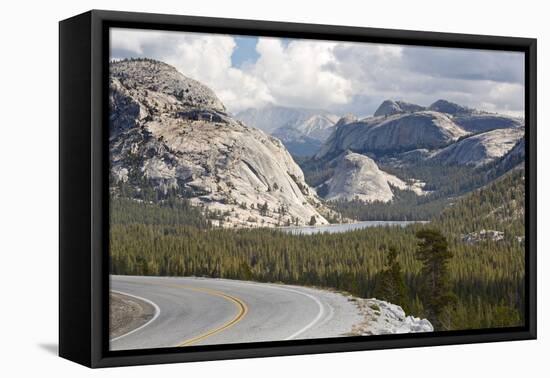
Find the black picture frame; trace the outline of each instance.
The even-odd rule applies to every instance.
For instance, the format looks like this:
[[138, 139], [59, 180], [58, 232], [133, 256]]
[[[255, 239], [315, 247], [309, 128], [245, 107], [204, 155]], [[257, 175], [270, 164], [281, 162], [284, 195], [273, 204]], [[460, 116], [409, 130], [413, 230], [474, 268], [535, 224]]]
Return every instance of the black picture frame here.
[[[59, 186], [59, 352], [60, 356], [90, 367], [102, 367], [305, 354], [519, 340], [535, 339], [537, 334], [536, 297], [536, 76], [537, 54], [536, 39], [336, 26], [153, 14], [93, 10], [59, 22]], [[214, 33], [349, 41], [494, 50], [520, 51], [525, 53], [526, 192], [526, 292], [525, 327], [439, 332], [431, 333], [270, 342], [137, 350], [133, 351], [108, 351], [108, 164], [108, 58], [109, 54], [108, 31], [110, 27], [188, 31]]]

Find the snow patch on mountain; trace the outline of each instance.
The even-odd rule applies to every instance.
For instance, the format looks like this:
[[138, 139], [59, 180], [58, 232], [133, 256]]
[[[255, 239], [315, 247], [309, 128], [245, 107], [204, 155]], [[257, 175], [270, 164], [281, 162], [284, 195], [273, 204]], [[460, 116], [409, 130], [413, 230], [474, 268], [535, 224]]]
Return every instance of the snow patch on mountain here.
[[235, 118], [250, 126], [258, 128], [270, 134], [279, 128], [292, 128], [300, 131], [304, 134], [316, 138], [326, 139], [327, 135], [323, 135], [323, 130], [334, 125], [338, 121], [339, 117], [327, 111], [318, 109], [314, 109], [296, 108], [272, 105], [268, 105], [261, 108], [253, 108], [247, 109], [236, 114]]
[[248, 125], [263, 130], [280, 139], [290, 152], [295, 156], [311, 156], [318, 152], [321, 145], [331, 134], [339, 117], [325, 110], [294, 108], [269, 105], [263, 108], [257, 109], [248, 109], [237, 114], [236, 117]]

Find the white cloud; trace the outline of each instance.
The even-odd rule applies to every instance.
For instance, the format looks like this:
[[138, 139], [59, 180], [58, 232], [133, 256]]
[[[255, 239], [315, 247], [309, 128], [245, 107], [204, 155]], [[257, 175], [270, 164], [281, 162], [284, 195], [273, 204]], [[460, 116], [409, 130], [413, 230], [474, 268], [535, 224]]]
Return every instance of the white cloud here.
[[115, 29], [111, 35], [111, 44], [112, 58], [118, 58], [134, 56], [147, 57], [157, 59], [172, 65], [185, 75], [201, 82], [213, 89], [227, 107], [233, 111], [249, 107], [256, 107], [273, 100], [269, 93], [268, 87], [259, 79], [231, 66], [231, 56], [236, 46], [234, 39], [230, 36], [172, 32], [162, 32], [124, 29], [124, 30]]
[[327, 42], [321, 43], [302, 40], [295, 40], [284, 46], [279, 39], [271, 38], [260, 38], [257, 45], [256, 49], [259, 54], [259, 58], [255, 64], [247, 67], [250, 74], [262, 80], [269, 89], [271, 95], [277, 104], [291, 106], [321, 108], [347, 103], [353, 94], [351, 82], [331, 69], [332, 65], [337, 64], [333, 51], [336, 44]]
[[222, 35], [119, 29], [114, 29], [111, 38], [112, 58], [140, 56], [158, 59], [173, 65], [185, 75], [202, 82], [213, 89], [230, 111], [236, 112], [248, 107], [259, 107], [268, 103], [298, 107], [323, 108], [342, 113], [350, 111], [362, 115], [371, 114], [385, 98], [394, 98], [426, 105], [440, 98], [491, 111], [519, 114], [523, 113], [523, 61], [521, 53], [514, 53], [356, 43], [344, 43], [328, 41], [295, 40], [285, 43], [276, 38], [259, 38], [256, 47], [259, 58], [238, 68], [232, 66], [231, 57], [236, 47], [234, 37]]

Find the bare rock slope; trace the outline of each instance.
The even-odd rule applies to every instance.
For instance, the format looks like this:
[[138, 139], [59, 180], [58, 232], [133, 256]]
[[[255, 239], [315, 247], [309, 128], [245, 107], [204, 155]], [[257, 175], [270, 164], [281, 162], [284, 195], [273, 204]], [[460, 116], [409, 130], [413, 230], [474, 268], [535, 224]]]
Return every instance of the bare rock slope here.
[[454, 123], [449, 116], [442, 113], [430, 111], [419, 111], [412, 113], [399, 113], [388, 116], [380, 116], [370, 117], [357, 122], [344, 125], [336, 129], [316, 156], [318, 158], [324, 158], [328, 156], [334, 156], [348, 149], [359, 152], [387, 153], [399, 151], [408, 151], [420, 148], [434, 149], [445, 146], [469, 134]]
[[402, 190], [414, 190], [418, 195], [422, 194], [422, 187], [419, 183], [413, 184], [409, 184], [395, 176], [380, 170], [375, 161], [364, 155], [348, 151], [334, 160], [333, 164], [335, 164], [334, 175], [321, 186], [324, 192], [324, 198], [328, 200], [352, 200], [356, 199], [368, 202], [376, 201], [387, 202], [392, 200], [394, 196], [392, 187], [398, 188]]
[[524, 134], [523, 128], [506, 128], [502, 129], [497, 129], [471, 136], [449, 146], [436, 152], [431, 158], [442, 163], [474, 166], [478, 167], [486, 164], [501, 158], [511, 151], [518, 141], [522, 139]]
[[387, 116], [401, 113], [421, 111], [427, 109], [422, 106], [402, 101], [396, 101], [391, 99], [389, 100], [385, 100], [377, 109], [374, 114], [375, 117], [380, 116]]
[[216, 213], [222, 226], [275, 226], [289, 223], [304, 224], [315, 218], [317, 224], [327, 224], [326, 219], [319, 213], [323, 208], [312, 189], [305, 183], [303, 174], [281, 142], [260, 130], [247, 126], [228, 115], [223, 104], [208, 87], [181, 74], [173, 67], [161, 62], [150, 60], [131, 60], [110, 63], [110, 120], [111, 136], [110, 143], [113, 189], [122, 182], [138, 193], [146, 188], [162, 194], [172, 191], [191, 199], [192, 203]]

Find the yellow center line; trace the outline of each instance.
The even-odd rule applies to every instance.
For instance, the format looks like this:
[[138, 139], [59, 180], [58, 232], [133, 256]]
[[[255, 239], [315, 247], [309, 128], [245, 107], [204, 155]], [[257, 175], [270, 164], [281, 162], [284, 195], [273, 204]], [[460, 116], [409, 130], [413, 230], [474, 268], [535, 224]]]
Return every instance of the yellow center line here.
[[237, 308], [238, 312], [234, 317], [225, 323], [204, 333], [184, 341], [177, 345], [178, 347], [189, 346], [197, 343], [207, 338], [215, 335], [232, 327], [241, 321], [246, 315], [248, 311], [247, 305], [239, 298], [222, 292], [206, 288], [192, 287], [180, 285], [173, 285], [175, 286], [199, 292], [205, 293], [223, 298], [233, 303]]
[[[245, 317], [248, 312], [248, 308], [244, 301], [237, 297], [215, 290], [206, 288], [196, 287], [186, 285], [168, 284], [163, 284], [148, 282], [149, 284], [177, 288], [181, 288], [204, 293], [220, 297], [233, 303], [237, 308], [238, 312], [233, 318], [221, 325], [206, 332], [177, 344], [176, 347], [190, 346], [219, 333], [237, 324]], [[131, 281], [128, 283], [135, 283]]]

